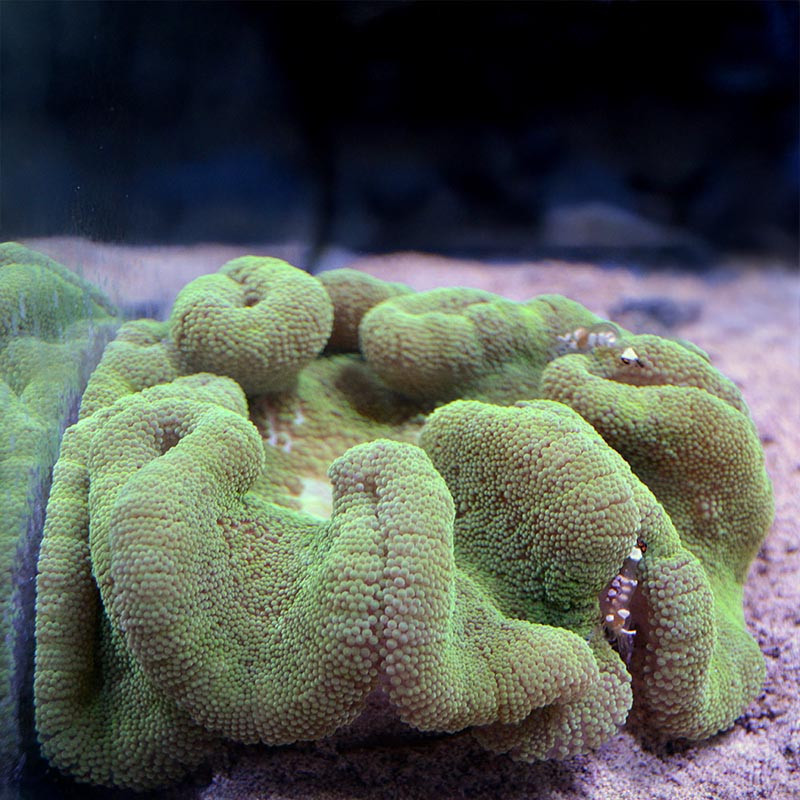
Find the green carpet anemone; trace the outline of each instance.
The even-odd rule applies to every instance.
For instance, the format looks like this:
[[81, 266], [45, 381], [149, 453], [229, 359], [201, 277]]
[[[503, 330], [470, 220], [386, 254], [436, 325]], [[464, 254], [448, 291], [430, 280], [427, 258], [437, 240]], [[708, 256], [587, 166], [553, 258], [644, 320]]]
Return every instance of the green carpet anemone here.
[[[561, 759], [598, 747], [630, 718], [662, 738], [704, 739], [729, 726], [761, 688], [765, 664], [742, 619], [742, 588], [747, 569], [772, 520], [772, 497], [758, 437], [740, 393], [693, 344], [628, 333], [567, 298], [548, 294], [520, 304], [476, 289], [439, 289], [420, 293], [346, 269], [312, 277], [276, 259], [247, 256], [185, 286], [167, 322], [127, 322], [107, 349], [83, 396], [79, 421], [66, 432], [55, 472], [39, 562], [35, 678], [36, 727], [43, 752], [53, 765], [82, 781], [142, 789], [166, 785], [234, 742], [279, 744], [324, 738], [356, 719], [372, 693], [382, 692], [392, 713], [413, 729], [447, 732], [470, 730], [484, 747], [520, 760]], [[631, 641], [626, 654], [603, 625], [610, 590], [639, 542], [644, 546], [624, 610]]]

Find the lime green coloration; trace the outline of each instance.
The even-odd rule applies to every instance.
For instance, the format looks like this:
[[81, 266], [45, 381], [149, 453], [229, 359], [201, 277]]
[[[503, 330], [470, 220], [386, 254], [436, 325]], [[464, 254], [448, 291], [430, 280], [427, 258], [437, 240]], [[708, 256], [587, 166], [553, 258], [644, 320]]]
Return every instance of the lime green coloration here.
[[266, 465], [263, 475], [257, 480], [256, 488], [265, 498], [289, 508], [300, 508], [326, 518], [330, 511], [330, 486], [326, 472], [331, 462], [350, 447], [382, 437], [414, 443], [425, 420], [418, 405], [388, 389], [376, 377], [361, 358], [349, 354], [333, 354], [316, 360], [299, 375], [294, 391], [254, 399], [249, 412], [265, 442]]
[[389, 387], [419, 401], [445, 401], [457, 398], [490, 399], [494, 402], [512, 402], [521, 398], [538, 396], [538, 384], [544, 365], [557, 353], [557, 336], [578, 326], [597, 322], [598, 318], [576, 303], [562, 297], [546, 295], [522, 305], [481, 290], [460, 288], [441, 288], [418, 294], [399, 296], [377, 305], [364, 316], [360, 329], [362, 353], [375, 372]]
[[211, 388], [196, 376], [131, 395], [75, 425], [66, 431], [54, 475], [40, 555], [37, 585], [35, 702], [37, 730], [43, 754], [58, 768], [85, 782], [147, 790], [178, 778], [220, 746], [218, 739], [196, 724], [150, 681], [133, 655], [120, 626], [109, 620], [110, 554], [106, 515], [124, 484], [110, 479], [96, 469], [93, 463], [108, 453], [109, 468], [123, 474], [132, 464], [112, 461], [117, 453], [108, 443], [107, 422], [124, 414], [129, 407], [148, 408], [154, 403], [178, 404], [191, 392], [198, 408], [219, 410], [218, 402], [232, 396], [240, 413], [245, 407], [241, 391], [232, 381], [210, 376]]
[[[584, 420], [566, 406], [546, 401], [530, 401], [515, 407], [501, 407], [473, 401], [456, 401], [433, 412], [423, 431], [421, 442], [450, 489], [456, 508], [454, 541], [456, 562], [498, 605], [507, 617], [539, 624], [544, 639], [552, 638], [555, 631], [571, 630], [589, 643], [594, 666], [591, 681], [567, 701], [541, 707], [514, 727], [495, 723], [478, 734], [484, 746], [528, 760], [553, 757], [562, 758], [597, 747], [623, 723], [631, 704], [630, 678], [598, 629], [598, 595], [616, 572], [641, 531], [643, 518], [656, 501], [646, 493], [635, 497], [641, 487], [625, 463]], [[554, 658], [539, 665], [557, 681], [565, 664], [564, 659]]]
[[[257, 481], [257, 489], [264, 498], [289, 508], [305, 508], [325, 518], [330, 512], [330, 488], [326, 473], [330, 463], [351, 446], [383, 437], [415, 442], [424, 420], [419, 405], [393, 392], [381, 383], [360, 357], [350, 354], [333, 354], [317, 359], [299, 373], [291, 390], [251, 398], [250, 415], [265, 443], [266, 468]], [[172, 381], [181, 374], [180, 355], [169, 337], [167, 324], [148, 320], [138, 320], [123, 324], [114, 341], [109, 344], [83, 395], [80, 414], [82, 419], [124, 397], [160, 383]], [[322, 492], [322, 496], [315, 501], [315, 492]]]
[[320, 353], [328, 340], [333, 322], [333, 306], [327, 292], [315, 278], [278, 259], [247, 256], [228, 262], [218, 273], [199, 277], [186, 286], [177, 296], [170, 318], [170, 334], [180, 354], [184, 372], [205, 371], [232, 377], [238, 381], [248, 395], [279, 391], [290, 388], [299, 371]]
[[[42, 553], [37, 634], [36, 720], [45, 752], [58, 766], [94, 783], [113, 773], [115, 782], [135, 787], [154, 785], [160, 770], [168, 778], [181, 759], [170, 757], [180, 739], [184, 758], [203, 757], [206, 742], [176, 708], [207, 730], [237, 741], [279, 743], [324, 737], [358, 716], [370, 692], [382, 685], [402, 720], [421, 729], [452, 730], [489, 723], [517, 724], [538, 707], [579, 701], [599, 675], [594, 657], [583, 638], [567, 630], [506, 617], [494, 595], [456, 566], [452, 540], [454, 507], [448, 488], [420, 447], [381, 439], [351, 448], [330, 467], [334, 509], [328, 522], [270, 504], [248, 490], [263, 471], [262, 444], [228, 378], [192, 376], [124, 398], [70, 429], [52, 493]], [[88, 693], [83, 678], [90, 639], [106, 629], [112, 637], [98, 675], [116, 670], [142, 710], [130, 722], [130, 741], [119, 743], [112, 734], [130, 712], [132, 698], [118, 695], [117, 685], [99, 679]], [[78, 587], [63, 583], [76, 559], [91, 566], [96, 589], [85, 565]], [[76, 612], [91, 594], [97, 611], [89, 621]], [[136, 742], [138, 758], [130, 762], [124, 755]], [[556, 672], [546, 667], [554, 656], [564, 666]]]
[[121, 398], [141, 391], [146, 388], [171, 381], [180, 375], [179, 363], [180, 355], [168, 336], [168, 324], [147, 319], [126, 322], [119, 330], [116, 337], [105, 349], [101, 363], [92, 375], [81, 399], [79, 418], [84, 419]]
[[116, 311], [101, 291], [70, 270], [46, 256], [14, 242], [0, 243], [0, 273], [2, 277], [3, 292], [0, 298], [0, 341], [5, 342], [10, 337], [28, 334], [46, 341], [61, 341], [67, 327], [74, 322], [92, 319], [102, 321], [116, 315]]
[[570, 629], [587, 637], [596, 624], [596, 597], [615, 574], [636, 540], [641, 524], [641, 513], [632, 496], [635, 480], [625, 462], [609, 448], [593, 428], [567, 406], [538, 399], [507, 408], [474, 401], [456, 401], [440, 408], [429, 417], [420, 441], [451, 490], [457, 510], [455, 547], [458, 562], [504, 599], [504, 609], [511, 614]]
[[[52, 763], [85, 781], [143, 788], [167, 783], [223, 748], [223, 740], [277, 744], [326, 737], [358, 716], [371, 693], [380, 690], [403, 722], [425, 731], [471, 730], [484, 747], [520, 759], [565, 758], [597, 747], [624, 723], [632, 706], [635, 717], [661, 736], [705, 737], [729, 725], [759, 688], [764, 666], [741, 620], [741, 584], [770, 518], [771, 502], [757, 439], [741, 398], [698, 348], [618, 330], [600, 345], [576, 332], [603, 322], [573, 300], [547, 295], [519, 304], [476, 290], [442, 289], [420, 294], [343, 269], [317, 279], [276, 260], [245, 257], [189, 284], [179, 295], [168, 324], [142, 321], [125, 324], [87, 385], [79, 423], [68, 432], [54, 487], [40, 565], [36, 688], [38, 731]], [[599, 600], [639, 537], [649, 544], [641, 569], [642, 594], [631, 609], [640, 626], [629, 671], [602, 632]], [[91, 619], [77, 619], [76, 607], [92, 602]], [[111, 732], [123, 728], [128, 738], [118, 746]]]
[[344, 268], [321, 273], [318, 278], [328, 293], [333, 304], [334, 312], [333, 327], [326, 348], [331, 351], [359, 352], [359, 326], [365, 313], [381, 302], [395, 296], [410, 294], [411, 290], [403, 284], [386, 282], [354, 269]]
[[45, 256], [13, 243], [0, 244], [0, 516], [3, 525], [0, 534], [0, 765], [0, 782], [10, 777], [21, 764], [23, 727], [19, 710], [20, 700], [28, 690], [33, 597], [30, 590], [51, 469], [57, 457], [60, 435], [76, 409], [81, 390], [105, 343], [116, 327], [115, 312], [102, 293], [70, 271]]
[[595, 427], [653, 493], [673, 523], [688, 554], [661, 554], [657, 547], [649, 548], [643, 563], [643, 592], [647, 602], [647, 646], [637, 649], [633, 672], [638, 682], [635, 709], [637, 717], [666, 737], [704, 738], [730, 725], [761, 687], [766, 669], [757, 645], [746, 629], [742, 610], [742, 589], [748, 568], [771, 524], [773, 513], [772, 494], [757, 433], [738, 389], [703, 357], [679, 344], [648, 335], [627, 338], [642, 364], [623, 364], [611, 348], [600, 348], [587, 355], [569, 355], [550, 364], [542, 380], [543, 395], [571, 406]]

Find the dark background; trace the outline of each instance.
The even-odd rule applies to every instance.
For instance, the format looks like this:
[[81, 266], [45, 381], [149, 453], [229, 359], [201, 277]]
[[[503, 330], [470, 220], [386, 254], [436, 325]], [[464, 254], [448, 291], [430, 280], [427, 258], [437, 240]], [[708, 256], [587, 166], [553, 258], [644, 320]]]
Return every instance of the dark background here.
[[464, 2], [262, 3], [0, 2], [2, 32], [0, 237], [7, 238], [65, 234], [132, 243], [215, 241], [260, 242], [298, 240], [320, 252], [330, 245], [369, 251], [413, 248], [486, 257], [589, 253], [676, 258], [701, 264], [731, 250], [796, 258], [798, 243], [798, 2]]

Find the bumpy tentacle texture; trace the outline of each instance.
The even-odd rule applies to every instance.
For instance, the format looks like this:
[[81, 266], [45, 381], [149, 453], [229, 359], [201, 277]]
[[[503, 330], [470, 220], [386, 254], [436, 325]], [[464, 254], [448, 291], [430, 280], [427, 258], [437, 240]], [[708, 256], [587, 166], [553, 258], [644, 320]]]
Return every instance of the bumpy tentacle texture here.
[[219, 272], [195, 279], [180, 292], [174, 304], [170, 319], [171, 336], [180, 353], [183, 367], [187, 372], [203, 371], [234, 377], [248, 395], [285, 390], [291, 386], [299, 371], [320, 353], [328, 340], [333, 322], [333, 307], [327, 292], [317, 279], [278, 259], [246, 256], [227, 263]]
[[422, 293], [395, 297], [379, 304], [365, 314], [360, 327], [361, 350], [370, 365], [388, 386], [405, 395], [423, 401], [444, 401], [461, 397], [510, 402], [525, 397], [538, 396], [538, 384], [543, 367], [556, 353], [557, 334], [583, 324], [593, 324], [599, 320], [586, 309], [564, 297], [546, 295], [521, 305], [481, 290], [441, 288]]
[[[126, 643], [123, 630], [108, 617], [108, 543], [96, 541], [95, 526], [102, 523], [94, 509], [112, 502], [122, 487], [107, 480], [93, 482], [92, 446], [101, 447], [108, 418], [133, 403], [146, 406], [159, 397], [171, 402], [189, 391], [200, 400], [219, 400], [222, 392], [207, 393], [194, 376], [174, 385], [154, 387], [73, 426], [65, 434], [53, 480], [40, 556], [37, 584], [35, 701], [37, 730], [44, 755], [61, 770], [92, 784], [149, 789], [179, 778], [220, 746], [218, 739], [196, 724], [149, 680]], [[241, 397], [241, 391], [229, 380], [230, 388]]]
[[364, 315], [379, 303], [392, 297], [410, 294], [411, 290], [403, 284], [386, 282], [354, 269], [345, 268], [322, 272], [318, 277], [332, 300], [334, 311], [334, 323], [327, 346], [328, 351], [357, 352], [359, 349], [359, 327]]
[[[579, 416], [564, 406], [539, 400], [509, 409], [470, 401], [456, 401], [436, 411], [425, 426], [421, 442], [451, 489], [456, 506], [455, 545], [457, 564], [484, 588], [501, 598], [501, 608], [511, 617], [571, 630], [588, 639], [596, 665], [590, 682], [569, 701], [548, 705], [512, 726], [497, 723], [477, 733], [481, 741], [492, 749], [509, 750], [520, 759], [563, 757], [598, 746], [624, 721], [630, 704], [629, 675], [603, 638], [597, 635], [597, 597], [640, 533], [644, 504], [634, 499], [638, 483], [626, 465]], [[558, 658], [541, 665], [557, 674], [565, 660]]]
[[168, 336], [167, 324], [152, 320], [142, 319], [128, 322], [121, 327], [114, 341], [108, 344], [104, 352], [101, 367], [94, 372], [81, 399], [79, 419], [87, 418], [98, 410], [106, 407], [123, 397], [137, 393], [147, 388], [172, 381], [180, 375], [178, 353]]
[[666, 737], [704, 738], [729, 725], [762, 686], [765, 665], [755, 642], [746, 630], [742, 610], [742, 587], [748, 567], [771, 522], [774, 503], [757, 434], [737, 387], [715, 370], [703, 356], [677, 343], [651, 336], [630, 337], [625, 344], [633, 347], [639, 363], [623, 363], [618, 349], [601, 347], [588, 354], [567, 356], [551, 363], [543, 375], [542, 393], [577, 410], [631, 466], [636, 475], [652, 490], [676, 527], [685, 551], [662, 550], [660, 543], [649, 546], [642, 564], [642, 593], [647, 604], [638, 621], [646, 646], [636, 647], [632, 668], [636, 681], [635, 715]]
[[48, 257], [12, 242], [0, 244], [0, 786], [8, 786], [24, 765], [26, 749], [30, 748], [26, 709], [22, 701], [29, 695], [29, 662], [33, 648], [33, 575], [52, 468], [58, 455], [59, 439], [72, 416], [90, 372], [118, 325], [114, 310], [100, 291]]
[[[356, 717], [371, 690], [382, 686], [403, 720], [422, 729], [451, 730], [497, 721], [516, 724], [538, 708], [573, 702], [579, 705], [599, 680], [597, 662], [585, 640], [566, 629], [506, 617], [491, 593], [456, 568], [452, 543], [454, 508], [448, 489], [422, 449], [383, 439], [351, 449], [333, 463], [334, 511], [327, 524], [271, 505], [245, 493], [261, 470], [263, 455], [255, 428], [242, 416], [244, 404], [224, 378], [193, 376], [128, 397], [73, 428], [63, 467], [54, 491], [40, 577], [37, 682], [38, 725], [45, 751], [60, 766], [101, 784], [112, 773], [119, 784], [149, 786], [152, 772], [179, 768], [171, 735], [181, 738], [187, 758], [201, 758], [206, 740], [185, 715], [208, 730], [244, 742], [278, 743], [323, 737]], [[91, 654], [85, 643], [98, 629], [111, 639], [101, 668], [122, 674], [122, 682], [111, 683], [108, 676], [83, 697], [71, 683], [56, 685], [64, 670], [78, 686]], [[97, 609], [97, 592], [88, 574], [68, 593], [63, 578], [86, 553], [87, 482], [89, 520], [88, 553], [105, 615], [79, 616], [75, 602], [92, 600]], [[143, 704], [130, 725], [131, 741], [115, 742], [111, 733], [133, 710], [131, 703]], [[621, 680], [613, 700], [627, 709], [628, 687]], [[83, 724], [81, 734], [62, 724], [76, 713]], [[136, 739], [136, 762], [126, 763], [123, 755]], [[121, 704], [109, 717], [92, 715], [114, 702]], [[572, 749], [593, 744], [575, 736]], [[556, 658], [558, 670], [545, 667]]]
[[[771, 515], [769, 490], [753, 428], [737, 390], [714, 371], [700, 350], [650, 337], [632, 337], [567, 299], [546, 295], [521, 305], [473, 290], [438, 290], [420, 295], [345, 271], [317, 280], [279, 261], [248, 257], [189, 284], [177, 299], [169, 324], [142, 321], [125, 325], [87, 387], [80, 422], [68, 435], [52, 496], [40, 568], [37, 625], [37, 724], [45, 752], [54, 764], [88, 781], [142, 787], [168, 781], [222, 746], [221, 741], [281, 743], [324, 737], [357, 717], [371, 692], [383, 692], [401, 720], [422, 730], [472, 730], [485, 747], [519, 759], [562, 758], [596, 747], [625, 721], [629, 708], [662, 736], [706, 736], [729, 724], [758, 689], [764, 667], [741, 619], [741, 583]], [[629, 610], [635, 631], [630, 671], [603, 634], [599, 601], [640, 538], [648, 543]]]

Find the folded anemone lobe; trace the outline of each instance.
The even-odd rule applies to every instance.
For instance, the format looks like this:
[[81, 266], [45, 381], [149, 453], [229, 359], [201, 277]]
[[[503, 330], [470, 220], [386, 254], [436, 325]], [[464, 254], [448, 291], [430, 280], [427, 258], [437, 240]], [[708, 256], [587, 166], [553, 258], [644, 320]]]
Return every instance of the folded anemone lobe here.
[[[728, 726], [760, 689], [764, 663], [744, 624], [740, 599], [746, 570], [771, 520], [772, 500], [759, 443], [742, 397], [695, 346], [626, 332], [567, 299], [548, 294], [520, 304], [477, 290], [443, 289], [419, 293], [347, 270], [315, 278], [275, 259], [245, 257], [189, 284], [177, 298], [169, 323], [128, 322], [107, 350], [84, 395], [80, 422], [67, 432], [54, 478], [39, 566], [35, 694], [38, 733], [46, 756], [59, 768], [87, 782], [144, 788], [167, 784], [234, 742], [280, 744], [328, 736], [357, 717], [375, 692], [408, 727], [437, 731], [470, 730], [486, 748], [520, 759], [564, 758], [597, 747], [632, 715], [657, 736], [704, 738]], [[635, 581], [629, 594], [612, 602], [622, 577]]]

